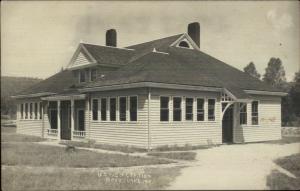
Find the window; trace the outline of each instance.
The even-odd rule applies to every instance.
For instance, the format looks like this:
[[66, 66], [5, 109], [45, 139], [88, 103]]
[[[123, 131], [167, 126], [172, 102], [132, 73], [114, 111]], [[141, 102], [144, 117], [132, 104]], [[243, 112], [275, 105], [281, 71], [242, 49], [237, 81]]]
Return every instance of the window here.
[[90, 81], [95, 81], [97, 76], [97, 70], [95, 69], [91, 69], [90, 72]]
[[193, 98], [186, 98], [186, 120], [193, 120]]
[[101, 119], [102, 121], [106, 121], [107, 119], [107, 110], [106, 112], [107, 108], [107, 99], [106, 98], [102, 98], [101, 101]]
[[214, 121], [215, 119], [215, 99], [208, 99], [208, 120], [210, 121]]
[[130, 112], [129, 110], [130, 114], [130, 121], [137, 121], [137, 98], [136, 96], [132, 96], [131, 98], [130, 96], [130, 110], [129, 108]]
[[40, 116], [39, 116], [41, 120], [43, 116], [43, 106], [41, 101], [39, 104], [39, 110]]
[[180, 47], [184, 47], [189, 48], [189, 44], [185, 41], [181, 41], [179, 44]]
[[25, 119], [28, 119], [28, 103], [25, 103]]
[[198, 98], [197, 101], [197, 121], [204, 121], [204, 99], [200, 98]]
[[38, 103], [36, 103], [38, 102], [34, 103], [34, 118], [37, 119], [38, 119]]
[[119, 116], [119, 120], [122, 121], [126, 121], [126, 109], [127, 101], [126, 97], [120, 97], [119, 100], [119, 114], [120, 114]]
[[179, 97], [174, 97], [173, 100], [173, 121], [181, 121], [181, 98]]
[[252, 125], [258, 125], [258, 101], [253, 101], [252, 104]]
[[20, 107], [20, 116], [22, 120], [24, 116], [23, 112], [24, 108], [23, 109], [23, 104], [21, 104]]
[[116, 121], [116, 98], [110, 98], [110, 121]]
[[169, 97], [160, 97], [160, 121], [169, 121]]
[[240, 103], [240, 124], [242, 125], [243, 124], [247, 124], [247, 105], [242, 103]]
[[79, 73], [79, 81], [80, 83], [85, 82], [85, 77], [86, 79], [85, 75], [86, 76], [85, 70], [80, 70]]
[[33, 108], [33, 104], [31, 102], [29, 107], [30, 115], [30, 119], [34, 118], [33, 117], [33, 110], [32, 112]]
[[93, 99], [92, 104], [92, 119], [94, 120], [98, 120], [98, 99]]

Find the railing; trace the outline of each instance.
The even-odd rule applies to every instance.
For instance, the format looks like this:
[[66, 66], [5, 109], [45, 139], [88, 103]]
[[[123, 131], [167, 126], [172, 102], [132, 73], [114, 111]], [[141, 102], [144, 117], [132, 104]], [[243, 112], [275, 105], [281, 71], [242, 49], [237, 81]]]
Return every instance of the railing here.
[[48, 131], [48, 135], [55, 136], [57, 136], [58, 131], [56, 130], [58, 129], [47, 129]]
[[84, 131], [79, 131], [75, 130], [74, 132], [73, 130], [73, 137], [84, 138], [86, 136], [86, 132]]

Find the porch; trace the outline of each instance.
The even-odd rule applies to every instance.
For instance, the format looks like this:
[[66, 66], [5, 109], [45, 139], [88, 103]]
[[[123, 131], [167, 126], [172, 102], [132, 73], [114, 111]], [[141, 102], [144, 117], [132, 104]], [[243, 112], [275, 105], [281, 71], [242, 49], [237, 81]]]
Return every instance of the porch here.
[[49, 138], [61, 140], [68, 140], [85, 139], [87, 134], [86, 131], [86, 111], [88, 111], [89, 106], [88, 101], [85, 94], [76, 94], [78, 95], [51, 96], [42, 99], [47, 101], [47, 107], [48, 121], [44, 121], [49, 124], [46, 128], [46, 137]]

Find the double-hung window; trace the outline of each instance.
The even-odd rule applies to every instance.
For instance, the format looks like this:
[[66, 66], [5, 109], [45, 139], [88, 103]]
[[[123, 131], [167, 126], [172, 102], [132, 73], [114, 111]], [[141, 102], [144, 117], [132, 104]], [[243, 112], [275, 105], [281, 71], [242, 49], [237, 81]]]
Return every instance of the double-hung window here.
[[116, 121], [116, 98], [110, 98], [110, 121]]
[[86, 71], [84, 70], [80, 70], [79, 73], [79, 82], [82, 83], [86, 81]]
[[130, 96], [130, 106], [129, 110], [130, 116], [130, 121], [137, 121], [137, 98], [136, 96], [132, 96], [131, 98]]
[[252, 104], [252, 125], [258, 125], [258, 101], [253, 101]]
[[248, 104], [240, 103], [240, 124], [243, 125], [243, 124], [247, 124], [247, 105]]
[[208, 99], [208, 120], [211, 121], [215, 121], [215, 99]]
[[204, 121], [204, 99], [202, 98], [197, 98], [197, 121]]
[[97, 69], [94, 68], [90, 70], [90, 81], [95, 81], [97, 77]]
[[193, 120], [193, 103], [194, 99], [192, 98], [186, 98], [186, 120]]
[[160, 97], [160, 121], [169, 121], [169, 97]]
[[101, 119], [102, 121], [106, 121], [107, 119], [107, 110], [106, 112], [107, 108], [107, 99], [105, 98], [101, 98]]
[[92, 119], [94, 120], [98, 120], [98, 99], [93, 99], [92, 102]]
[[127, 98], [125, 97], [120, 97], [119, 100], [119, 120], [122, 121], [126, 121], [126, 112]]
[[182, 114], [181, 104], [182, 100], [181, 97], [174, 97], [173, 100], [173, 121], [181, 121], [181, 112]]

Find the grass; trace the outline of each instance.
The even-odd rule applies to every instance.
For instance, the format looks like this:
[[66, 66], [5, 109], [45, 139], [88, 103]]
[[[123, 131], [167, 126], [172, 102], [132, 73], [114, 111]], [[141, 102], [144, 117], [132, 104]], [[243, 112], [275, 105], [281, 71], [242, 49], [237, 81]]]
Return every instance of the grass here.
[[154, 156], [164, 158], [179, 160], [194, 160], [196, 156], [196, 153], [194, 152], [152, 152], [147, 154], [150, 156]]
[[213, 147], [213, 145], [191, 145], [187, 144], [183, 146], [173, 145], [164, 145], [153, 149], [154, 152], [165, 151], [186, 151], [195, 150], [204, 149], [208, 149]]
[[75, 149], [74, 152], [65, 150], [67, 148], [44, 145], [41, 145], [33, 143], [2, 143], [1, 156], [2, 154], [2, 165], [17, 165], [40, 166], [46, 166], [69, 167], [84, 167], [88, 168], [93, 167], [119, 167], [138, 166], [142, 165], [165, 164], [170, 163], [170, 161], [162, 159], [156, 158], [148, 158], [137, 156], [133, 156], [117, 154], [99, 153], [83, 150]]
[[296, 176], [296, 179], [289, 177], [286, 175], [275, 170], [267, 177], [267, 185], [273, 190], [299, 190], [300, 188], [300, 153], [298, 153], [290, 156], [278, 159], [274, 162], [283, 168], [287, 170]]
[[98, 169], [89, 170], [73, 169], [61, 169], [57, 168], [50, 170], [43, 169], [43, 170], [38, 169], [38, 170], [23, 168], [12, 168], [11, 167], [2, 169], [2, 174], [1, 178], [2, 186], [2, 190], [112, 190], [122, 189], [129, 190], [144, 190], [148, 189], [155, 190], [160, 190], [166, 188], [180, 173], [180, 167], [161, 168], [163, 169], [155, 168], [151, 168], [130, 170], [106, 171]]

